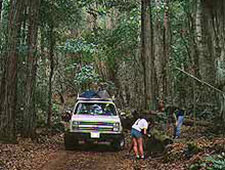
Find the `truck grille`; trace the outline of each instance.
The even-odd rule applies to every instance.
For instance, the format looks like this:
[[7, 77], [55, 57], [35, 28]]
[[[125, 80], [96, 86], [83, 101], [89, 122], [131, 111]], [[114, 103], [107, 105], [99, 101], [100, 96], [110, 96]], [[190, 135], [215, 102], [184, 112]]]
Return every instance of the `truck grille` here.
[[79, 124], [77, 130], [93, 131], [113, 131], [113, 123], [107, 122], [79, 122]]
[[114, 123], [106, 122], [79, 122], [79, 125], [98, 125], [109, 126], [113, 126]]

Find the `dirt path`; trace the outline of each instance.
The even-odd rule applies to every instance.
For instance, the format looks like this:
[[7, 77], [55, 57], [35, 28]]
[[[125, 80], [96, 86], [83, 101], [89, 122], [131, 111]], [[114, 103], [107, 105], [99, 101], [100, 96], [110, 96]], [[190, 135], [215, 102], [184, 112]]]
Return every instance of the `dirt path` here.
[[[63, 141], [60, 134], [59, 136], [51, 137], [49, 141], [45, 140], [45, 144], [40, 144], [27, 140], [28, 141], [21, 140], [19, 144], [15, 145], [0, 145], [0, 169], [5, 170], [159, 170], [169, 170], [167, 169], [176, 170], [181, 170], [185, 169], [182, 162], [175, 162], [178, 164], [171, 163], [167, 163], [163, 162], [163, 159], [156, 159], [148, 158], [145, 160], [135, 160], [132, 153], [128, 156], [128, 146], [122, 151], [117, 152], [110, 149], [112, 147], [105, 145], [94, 145], [85, 147], [82, 147], [78, 150], [70, 151], [66, 151], [63, 146]], [[52, 139], [57, 138], [54, 140]]]
[[63, 167], [66, 163], [67, 161], [68, 153], [64, 151], [60, 150], [59, 152], [53, 153], [54, 154], [50, 155], [50, 159], [43, 168], [40, 169], [47, 170], [55, 170], [57, 168]]
[[131, 155], [127, 155], [127, 150], [117, 152], [110, 150], [109, 151], [109, 146], [101, 146], [95, 145], [97, 146], [92, 146], [92, 148], [84, 149], [86, 150], [72, 151], [66, 151], [62, 149], [59, 151], [55, 153], [50, 156], [50, 160], [39, 170], [113, 170], [117, 169], [117, 170], [121, 169], [122, 170], [148, 169], [150, 168], [146, 165], [147, 160], [145, 160], [145, 164], [141, 163], [142, 160], [137, 161], [133, 159]]
[[[132, 153], [129, 155], [127, 154], [129, 149], [128, 145], [123, 151], [116, 152], [110, 149], [110, 146], [104, 145], [95, 145], [83, 147], [79, 147], [79, 150], [67, 151], [64, 149], [63, 134], [58, 134], [54, 135], [44, 135], [40, 137], [38, 141], [32, 141], [29, 139], [24, 139], [22, 138], [18, 140], [18, 144], [0, 144], [0, 170], [186, 170], [192, 162], [202, 158], [197, 154], [192, 156], [190, 161], [184, 156], [187, 146], [184, 141], [176, 141], [172, 146], [174, 150], [168, 150], [169, 154], [164, 157], [159, 158], [148, 158], [145, 160], [135, 160]], [[215, 147], [219, 144], [223, 143], [224, 139], [221, 138], [211, 141], [206, 138], [200, 138], [194, 142], [203, 145], [208, 149], [209, 144], [215, 143]], [[131, 142], [129, 138], [126, 138], [126, 144], [130, 144]], [[193, 134], [184, 133], [184, 136], [190, 137]], [[187, 127], [186, 131], [192, 133], [191, 129]], [[154, 143], [150, 147], [156, 147]], [[150, 156], [156, 156], [155, 154]]]
[[[34, 142], [28, 140], [21, 139], [17, 145], [9, 144], [6, 145], [0, 144], [0, 169], [7, 170], [67, 170], [122, 170], [153, 169], [157, 169], [164, 170], [155, 166], [162, 164], [157, 161], [149, 160], [139, 160], [137, 161], [133, 159], [132, 154], [128, 155], [128, 147], [121, 151], [117, 152], [112, 150], [109, 145], [95, 145], [83, 147], [79, 147], [79, 150], [69, 151], [64, 150], [62, 135], [58, 135], [44, 138], [42, 144]], [[127, 141], [127, 145], [131, 142]]]

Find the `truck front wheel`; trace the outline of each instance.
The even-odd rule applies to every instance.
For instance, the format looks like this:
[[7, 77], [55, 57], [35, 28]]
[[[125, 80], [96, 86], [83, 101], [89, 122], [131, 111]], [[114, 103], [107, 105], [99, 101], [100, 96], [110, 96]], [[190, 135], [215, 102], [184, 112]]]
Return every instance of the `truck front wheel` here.
[[65, 133], [64, 136], [64, 145], [66, 150], [74, 150], [78, 144], [78, 142], [71, 134], [67, 133]]
[[112, 146], [115, 150], [119, 151], [124, 149], [125, 145], [125, 139], [126, 138], [122, 137], [119, 139], [115, 140], [112, 142]]

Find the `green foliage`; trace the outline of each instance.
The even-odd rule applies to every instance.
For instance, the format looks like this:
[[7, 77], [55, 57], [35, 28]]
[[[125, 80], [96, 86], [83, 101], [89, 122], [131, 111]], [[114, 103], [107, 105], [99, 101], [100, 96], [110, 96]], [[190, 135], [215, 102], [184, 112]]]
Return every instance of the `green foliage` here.
[[187, 146], [188, 144], [188, 149], [187, 147], [188, 153], [192, 155], [192, 154], [196, 154], [202, 150], [202, 148], [201, 148], [195, 143], [188, 143]]
[[60, 123], [61, 119], [61, 114], [63, 113], [60, 113], [60, 104], [56, 103], [53, 103], [52, 108], [52, 114], [53, 112], [52, 118], [52, 122], [55, 124]]
[[111, 69], [112, 70], [116, 70], [118, 62], [122, 60], [126, 60], [127, 61], [132, 60], [132, 59], [136, 54], [136, 52], [138, 48], [139, 38], [138, 40], [139, 34], [141, 32], [138, 31], [140, 26], [140, 21], [139, 10], [138, 8], [131, 11], [130, 11], [129, 15], [121, 15], [118, 22], [119, 24], [115, 25], [115, 28], [110, 29], [104, 28], [99, 28], [94, 34], [92, 33], [88, 33], [84, 36], [87, 42], [89, 42], [96, 45], [97, 49], [96, 52], [96, 56], [97, 54], [99, 60], [104, 61], [107, 63], [107, 68]]
[[76, 26], [81, 22], [79, 22], [81, 19], [81, 10], [80, 10], [76, 1], [72, 0], [56, 0], [50, 1], [46, 0], [42, 0], [41, 3], [40, 20], [41, 22], [39, 23], [43, 26], [45, 26], [47, 24], [52, 24], [57, 27], [62, 26], [69, 26], [69, 28]]
[[86, 65], [81, 68], [80, 72], [78, 72], [75, 76], [75, 77], [74, 81], [77, 86], [81, 89], [83, 90], [90, 89], [90, 85], [95, 83], [99, 83], [100, 82], [100, 78], [98, 74], [95, 71], [93, 66], [89, 65]]
[[[5, 46], [7, 37], [8, 26], [8, 22], [9, 6], [9, 0], [3, 0], [2, 5], [2, 10], [0, 16], [1, 14], [0, 27], [0, 58], [2, 55], [2, 53], [3, 55], [7, 47]], [[1, 69], [0, 67], [0, 71], [1, 73]], [[0, 59], [1, 61], [1, 57]]]
[[[82, 21], [82, 9], [79, 9], [77, 1], [73, 0], [55, 0], [51, 1], [47, 0], [41, 0], [40, 15], [39, 24], [40, 30], [39, 35], [40, 45], [41, 51], [39, 51], [41, 58], [38, 59], [37, 82], [36, 94], [37, 117], [37, 122], [38, 126], [44, 126], [46, 122], [46, 116], [48, 111], [49, 83], [50, 67], [49, 52], [51, 46], [53, 46], [54, 54], [54, 73], [59, 72], [56, 67], [60, 67], [64, 68], [59, 71], [64, 76], [62, 71], [65, 71], [65, 73], [69, 73], [73, 72], [72, 67], [69, 71], [64, 69], [72, 65], [69, 63], [67, 66], [66, 60], [61, 57], [64, 57], [65, 51], [63, 50], [60, 51], [61, 48], [56, 48], [56, 45], [61, 44], [61, 42], [70, 29], [73, 29], [79, 26]], [[65, 81], [61, 76], [57, 76], [53, 75], [56, 79], [56, 81], [52, 80], [52, 93], [63, 92], [66, 87], [61, 83]], [[54, 116], [59, 114], [59, 109], [57, 104], [53, 103], [52, 106], [53, 113], [53, 118], [58, 119], [59, 116]], [[26, 52], [26, 46], [22, 46], [19, 48], [22, 53]], [[58, 60], [61, 64], [58, 66]]]
[[206, 157], [203, 161], [198, 162], [190, 166], [190, 170], [195, 170], [205, 168], [203, 169], [212, 170], [224, 170], [225, 168], [225, 156], [224, 151], [222, 154], [211, 156]]
[[225, 169], [225, 157], [224, 153], [220, 155], [219, 155], [212, 157], [214, 156], [210, 156], [206, 158], [206, 164], [207, 164], [210, 166], [206, 169], [211, 170], [221, 170]]
[[97, 48], [96, 50], [96, 45], [92, 43], [87, 42], [86, 40], [78, 39], [74, 39], [76, 40], [70, 39], [72, 40], [67, 40], [67, 41], [64, 47], [63, 46], [63, 50], [67, 53], [72, 54], [80, 54], [82, 57], [81, 61], [87, 63], [93, 62], [94, 53], [95, 55]]
[[175, 66], [182, 67], [182, 65], [184, 66], [191, 63], [187, 63], [188, 59], [189, 61], [188, 54], [189, 52], [187, 47], [190, 39], [189, 40], [190, 35], [188, 32], [188, 25], [186, 25], [188, 18], [189, 13], [185, 13], [184, 9], [188, 10], [185, 7], [187, 3], [188, 2], [179, 1], [175, 1], [171, 6], [171, 19], [172, 35], [173, 37], [171, 46], [173, 53], [172, 62]]
[[55, 113], [58, 113], [59, 111], [59, 105], [58, 105], [54, 103], [52, 107], [52, 111]]
[[92, 9], [94, 5], [95, 7], [96, 5], [97, 9], [95, 12], [97, 12], [96, 14], [100, 15], [104, 14], [105, 15], [110, 9], [115, 8], [119, 9], [120, 12], [129, 11], [137, 7], [138, 3], [138, 1], [136, 0], [122, 0], [124, 1], [118, 0], [97, 0], [99, 1], [93, 0], [78, 0], [79, 7], [84, 7], [88, 9]]

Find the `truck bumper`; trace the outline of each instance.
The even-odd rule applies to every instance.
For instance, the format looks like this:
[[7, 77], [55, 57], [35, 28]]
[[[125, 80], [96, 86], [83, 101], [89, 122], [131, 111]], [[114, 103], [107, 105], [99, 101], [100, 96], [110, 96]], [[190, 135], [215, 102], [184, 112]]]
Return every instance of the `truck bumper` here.
[[73, 132], [66, 132], [66, 136], [67, 135], [71, 138], [75, 140], [82, 141], [107, 141], [111, 142], [113, 141], [122, 139], [125, 136], [121, 133], [122, 134], [110, 134], [100, 133], [100, 134], [99, 138], [91, 138], [91, 133], [87, 133]]

